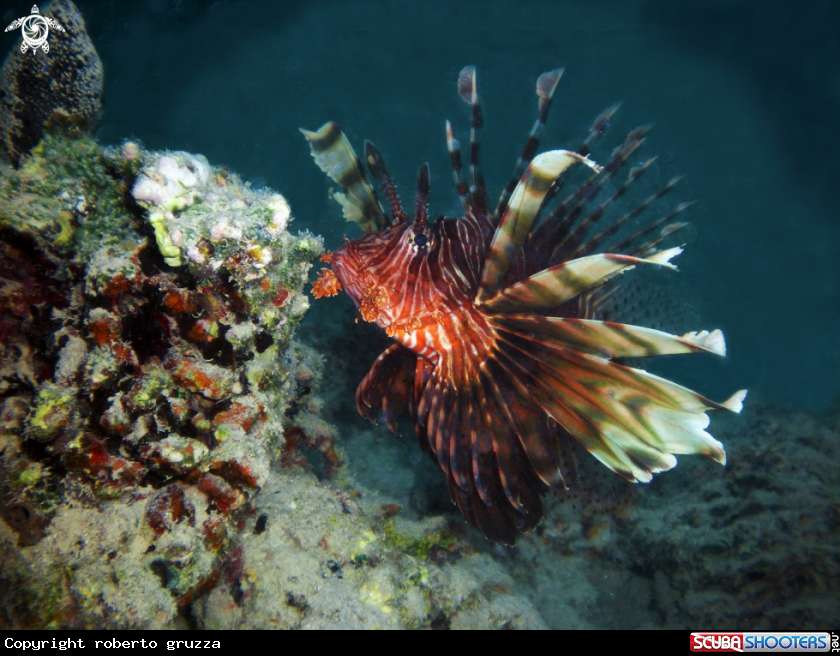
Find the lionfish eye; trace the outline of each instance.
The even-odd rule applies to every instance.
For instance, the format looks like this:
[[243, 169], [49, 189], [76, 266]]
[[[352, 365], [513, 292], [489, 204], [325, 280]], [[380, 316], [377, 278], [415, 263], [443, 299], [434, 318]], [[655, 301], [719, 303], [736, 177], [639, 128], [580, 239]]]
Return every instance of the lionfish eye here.
[[421, 234], [416, 234], [413, 238], [413, 243], [417, 248], [421, 248], [425, 247], [428, 243], [428, 239], [424, 234], [420, 233]]

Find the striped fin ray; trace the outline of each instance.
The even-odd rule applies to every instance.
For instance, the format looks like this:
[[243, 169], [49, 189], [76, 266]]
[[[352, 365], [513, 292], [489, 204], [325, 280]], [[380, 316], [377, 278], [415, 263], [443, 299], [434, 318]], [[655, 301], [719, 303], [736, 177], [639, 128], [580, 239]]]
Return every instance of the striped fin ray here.
[[496, 313], [512, 313], [548, 311], [602, 284], [614, 276], [639, 264], [656, 264], [675, 269], [668, 261], [683, 251], [678, 247], [655, 253], [647, 258], [639, 258], [625, 255], [603, 254], [588, 256], [556, 265], [538, 273], [499, 292], [483, 304], [484, 311]]
[[552, 231], [552, 235], [547, 238], [549, 243], [555, 244], [550, 260], [556, 262], [562, 259], [569, 259], [564, 253], [577, 246], [585, 237], [589, 222], [585, 220], [572, 229], [576, 221], [586, 208], [590, 201], [596, 198], [612, 177], [626, 162], [644, 142], [644, 136], [649, 128], [643, 127], [632, 131], [621, 146], [616, 148], [611, 159], [603, 168], [599, 175], [588, 181], [576, 193], [569, 196], [558, 209], [564, 208], [562, 214], [556, 220], [553, 212], [544, 223], [549, 227], [556, 223], [556, 227]]
[[414, 223], [420, 226], [424, 226], [427, 222], [427, 213], [428, 201], [430, 193], [430, 172], [428, 163], [424, 163], [418, 172], [417, 187], [415, 200]]
[[675, 454], [702, 454], [724, 464], [725, 454], [722, 445], [705, 430], [709, 423], [708, 410], [725, 408], [739, 413], [746, 391], [740, 391], [723, 404], [715, 403], [681, 386], [638, 369], [623, 366], [605, 359], [563, 349], [551, 343], [509, 333], [501, 335], [493, 356], [506, 363], [533, 392], [533, 397], [545, 411], [571, 434], [605, 465], [631, 481], [650, 481], [653, 473], [669, 469], [676, 465]]
[[605, 133], [614, 115], [620, 107], [620, 103], [617, 103], [603, 111], [596, 119], [593, 123], [586, 138], [582, 144], [578, 147], [577, 152], [582, 155], [588, 156], [591, 151], [592, 144]]
[[540, 154], [531, 162], [514, 191], [506, 210], [493, 237], [476, 300], [477, 305], [483, 303], [498, 290], [527, 237], [534, 222], [538, 216], [547, 195], [559, 176], [573, 164], [583, 163], [592, 168], [598, 168], [591, 160], [569, 151], [555, 150]]
[[379, 202], [373, 189], [367, 180], [360, 161], [346, 137], [338, 126], [332, 122], [328, 122], [315, 132], [300, 129], [309, 142], [312, 155], [320, 169], [342, 188], [333, 192], [333, 197], [342, 206], [344, 215], [347, 220], [358, 224], [367, 232], [377, 231], [387, 226], [389, 222]]
[[[568, 257], [574, 257], [592, 252], [601, 246], [604, 240], [615, 234], [627, 221], [642, 214], [651, 203], [662, 198], [677, 185], [684, 176], [676, 176], [659, 190], [617, 219], [606, 229], [580, 244]], [[624, 186], [628, 186], [642, 175], [649, 164], [655, 160], [651, 159], [646, 162], [643, 167], [631, 169], [630, 176]], [[635, 234], [608, 250], [615, 252], [620, 252], [642, 234], [644, 230]], [[663, 222], [659, 221], [653, 225], [653, 229]]]
[[422, 425], [428, 441], [428, 447], [447, 476], [450, 495], [466, 519], [487, 537], [497, 542], [513, 544], [517, 533], [532, 530], [543, 517], [541, 498], [544, 487], [534, 470], [515, 432], [506, 419], [506, 411], [500, 404], [493, 380], [464, 349], [456, 349], [433, 369], [418, 409], [417, 423]]
[[488, 358], [482, 365], [482, 369], [509, 426], [513, 427], [520, 443], [524, 449], [532, 467], [542, 482], [549, 487], [556, 489], [566, 488], [561, 469], [561, 461], [563, 447], [556, 424], [549, 419], [538, 405], [531, 400], [531, 392], [523, 386], [517, 377], [512, 375], [495, 358]]
[[379, 181], [393, 217], [396, 222], [407, 221], [407, 216], [403, 209], [397, 194], [395, 185], [386, 167], [379, 151], [371, 142], [366, 140], [365, 143], [365, 158], [372, 176], [375, 180]]
[[446, 124], [446, 130], [447, 146], [450, 156], [453, 177], [459, 197], [465, 212], [468, 215], [473, 213], [470, 194], [468, 187], [461, 177], [462, 167], [462, 161], [460, 151], [460, 142], [455, 138], [451, 124], [447, 119]]
[[659, 235], [635, 248], [633, 252], [638, 254], [648, 252], [664, 239], [668, 235], [686, 225], [685, 223], [671, 223], [677, 216], [695, 204], [696, 200], [678, 204], [669, 212], [657, 220], [647, 227], [630, 236], [615, 247], [617, 249], [621, 249], [631, 245], [640, 238], [645, 237], [653, 233], [656, 229], [660, 229]]
[[583, 244], [588, 243], [586, 238], [591, 226], [598, 221], [609, 206], [619, 200], [636, 181], [643, 176], [656, 159], [655, 157], [647, 160], [640, 166], [631, 168], [627, 178], [614, 192], [603, 201], [579, 223], [566, 239], [581, 244], [569, 255], [564, 254], [563, 259], [572, 259], [582, 248]]
[[612, 176], [643, 143], [647, 128], [641, 127], [630, 132], [623, 144], [615, 149], [610, 160], [603, 167], [599, 167], [585, 182], [560, 202], [558, 206], [549, 213], [541, 224], [529, 237], [529, 242], [536, 245], [542, 251], [549, 249], [546, 260], [555, 262], [567, 258], [561, 257], [568, 244], [576, 245], [581, 236], [581, 232], [571, 229], [574, 223], [592, 199], [596, 197]]
[[375, 423], [381, 410], [390, 430], [397, 434], [397, 419], [411, 402], [417, 358], [416, 354], [398, 344], [391, 344], [377, 359], [357, 388], [356, 395], [357, 409], [362, 416]]
[[488, 208], [488, 202], [483, 175], [480, 168], [481, 133], [483, 125], [483, 116], [480, 101], [477, 93], [476, 78], [476, 71], [474, 66], [467, 66], [461, 70], [458, 80], [458, 89], [460, 97], [471, 106], [470, 155], [470, 184], [471, 204], [474, 212], [483, 216], [487, 214]]
[[496, 316], [491, 319], [491, 324], [503, 331], [539, 340], [547, 340], [562, 348], [608, 359], [706, 352], [724, 356], [726, 352], [725, 340], [721, 330], [690, 332], [681, 337], [657, 330], [638, 326], [586, 319], [545, 317], [537, 314]]
[[560, 68], [541, 74], [537, 81], [536, 92], [539, 99], [538, 106], [539, 114], [521, 154], [513, 176], [504, 189], [500, 197], [496, 208], [493, 214], [493, 223], [495, 224], [505, 211], [512, 193], [524, 173], [526, 168], [536, 154], [551, 105], [554, 92], [565, 69]]

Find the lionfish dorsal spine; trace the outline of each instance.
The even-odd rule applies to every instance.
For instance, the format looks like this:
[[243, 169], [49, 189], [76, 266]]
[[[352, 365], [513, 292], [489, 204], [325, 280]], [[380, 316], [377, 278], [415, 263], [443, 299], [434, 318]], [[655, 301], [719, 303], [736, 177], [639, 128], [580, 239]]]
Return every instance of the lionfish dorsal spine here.
[[539, 99], [538, 104], [538, 117], [534, 124], [518, 161], [513, 175], [503, 190], [501, 194], [495, 210], [492, 216], [494, 226], [504, 213], [512, 193], [537, 151], [552, 102], [553, 95], [565, 69], [559, 68], [540, 74], [536, 84], [536, 93]]
[[403, 209], [396, 191], [396, 187], [389, 173], [382, 157], [377, 148], [370, 141], [365, 140], [365, 159], [369, 169], [373, 178], [379, 182], [389, 207], [391, 214], [396, 222], [401, 222], [407, 220], [407, 216]]
[[603, 167], [577, 190], [562, 201], [556, 210], [549, 215], [544, 223], [552, 232], [548, 237], [555, 245], [551, 259], [552, 263], [568, 257], [568, 253], [584, 241], [589, 226], [576, 222], [591, 200], [597, 197], [613, 176], [642, 145], [647, 128], [639, 128], [630, 132], [623, 145], [615, 149], [611, 158]]
[[686, 223], [671, 223], [675, 218], [697, 202], [695, 201], [688, 201], [679, 204], [670, 211], [644, 228], [631, 235], [625, 240], [619, 244], [617, 248], [626, 248], [630, 246], [639, 239], [645, 238], [659, 228], [659, 234], [651, 239], [635, 247], [632, 253], [635, 255], [643, 254], [653, 249], [670, 234], [679, 229], [687, 225]]
[[430, 171], [428, 163], [424, 163], [418, 171], [417, 184], [417, 188], [415, 198], [414, 222], [417, 228], [423, 228], [427, 222], [428, 202], [430, 191]]
[[471, 111], [470, 146], [470, 185], [471, 205], [475, 213], [482, 216], [487, 214], [488, 204], [483, 174], [480, 167], [481, 133], [483, 125], [483, 115], [480, 100], [477, 92], [476, 71], [474, 66], [467, 66], [460, 72], [458, 82], [458, 92], [463, 101], [470, 105]]
[[320, 169], [341, 187], [333, 193], [333, 197], [342, 207], [345, 218], [360, 225], [367, 232], [380, 230], [387, 226], [390, 222], [383, 210], [374, 190], [367, 180], [363, 167], [353, 148], [339, 127], [333, 122], [328, 122], [314, 132], [300, 129], [310, 145], [311, 153]]
[[468, 186], [462, 178], [462, 160], [460, 150], [460, 143], [455, 137], [450, 121], [446, 120], [446, 135], [447, 147], [450, 157], [452, 172], [458, 195], [466, 215], [473, 215], [473, 208]]
[[[657, 192], [628, 212], [612, 222], [607, 228], [592, 237], [589, 237], [567, 256], [572, 259], [581, 255], [590, 253], [600, 246], [604, 239], [616, 233], [627, 220], [641, 213], [649, 203], [662, 196], [662, 192]], [[614, 203], [623, 196], [634, 182], [641, 178], [657, 158], [653, 156], [640, 165], [631, 169], [625, 182], [621, 184], [618, 188], [582, 221], [582, 225], [587, 228], [599, 220], [608, 206]]]
[[587, 136], [583, 143], [579, 146], [576, 152], [587, 157], [591, 151], [592, 144], [605, 133], [614, 115], [620, 107], [621, 103], [616, 103], [602, 112], [593, 123], [590, 128]]
[[596, 171], [601, 170], [594, 162], [574, 152], [562, 150], [544, 152], [532, 160], [515, 189], [505, 211], [493, 236], [475, 303], [481, 305], [499, 290], [510, 268], [511, 264], [525, 242], [550, 190], [560, 176], [573, 164], [582, 163]]

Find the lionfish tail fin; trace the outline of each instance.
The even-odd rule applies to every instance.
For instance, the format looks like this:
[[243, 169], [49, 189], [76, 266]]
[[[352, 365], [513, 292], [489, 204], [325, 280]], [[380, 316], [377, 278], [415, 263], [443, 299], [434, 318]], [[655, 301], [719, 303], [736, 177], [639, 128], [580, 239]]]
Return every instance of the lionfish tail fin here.
[[341, 187], [333, 192], [333, 198], [341, 205], [346, 219], [359, 225], [367, 232], [379, 230], [387, 226], [389, 222], [372, 187], [367, 180], [362, 165], [349, 141], [338, 126], [332, 122], [328, 122], [314, 132], [301, 129], [302, 134], [309, 142], [312, 155], [320, 169]]
[[560, 176], [573, 164], [582, 163], [594, 170], [599, 170], [598, 166], [589, 159], [571, 151], [557, 150], [543, 153], [533, 159], [514, 190], [494, 235], [484, 267], [476, 302], [480, 305], [498, 291], [513, 262], [527, 238], [532, 226], [538, 217], [550, 190]]
[[705, 430], [709, 424], [708, 410], [725, 409], [739, 413], [746, 391], [740, 391], [723, 403], [717, 403], [671, 381], [615, 361], [619, 358], [698, 352], [720, 352], [719, 339], [710, 332], [704, 338], [698, 333], [680, 337], [650, 329], [596, 321], [542, 317], [527, 314], [508, 317], [492, 317], [491, 322], [499, 336], [493, 351], [493, 362], [521, 387], [541, 409], [610, 469], [633, 482], [649, 482], [653, 474], [673, 468], [678, 454], [703, 454], [722, 464], [727, 462], [723, 445]]

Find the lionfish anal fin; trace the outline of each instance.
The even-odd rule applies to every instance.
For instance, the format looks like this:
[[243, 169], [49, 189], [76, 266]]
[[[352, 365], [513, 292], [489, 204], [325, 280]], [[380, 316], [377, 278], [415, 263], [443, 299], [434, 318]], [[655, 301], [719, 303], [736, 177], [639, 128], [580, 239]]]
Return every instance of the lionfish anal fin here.
[[333, 192], [333, 197], [341, 204], [345, 218], [360, 225], [367, 232], [379, 230], [387, 226], [389, 222], [372, 187], [367, 180], [362, 165], [351, 145], [339, 127], [334, 122], [328, 122], [315, 132], [300, 129], [309, 142], [312, 155], [320, 169], [342, 188]]

